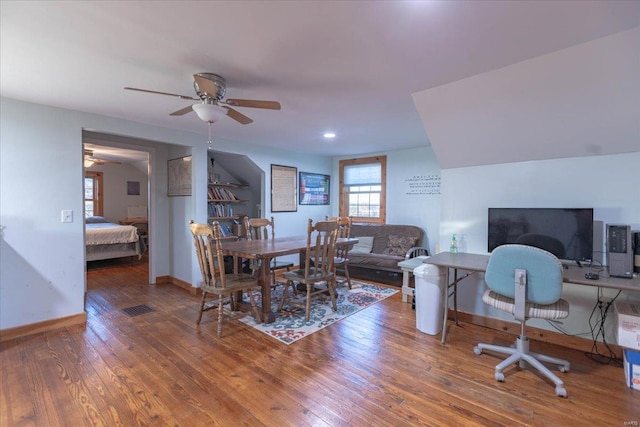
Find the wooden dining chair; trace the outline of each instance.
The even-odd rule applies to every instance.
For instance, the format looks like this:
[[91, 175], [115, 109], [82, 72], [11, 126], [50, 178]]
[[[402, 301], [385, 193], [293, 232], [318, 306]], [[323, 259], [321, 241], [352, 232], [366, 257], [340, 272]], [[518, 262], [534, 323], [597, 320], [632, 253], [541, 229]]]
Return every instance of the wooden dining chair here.
[[[313, 225], [313, 221], [309, 218], [304, 267], [297, 270], [285, 272], [284, 276], [287, 282], [277, 311], [281, 311], [288, 296], [288, 287], [296, 282], [306, 285], [305, 321], [309, 322], [310, 318], [311, 298], [315, 295], [328, 292], [332, 302], [333, 310], [337, 311], [335, 284], [335, 277], [333, 263], [339, 226], [337, 221], [320, 221]], [[325, 287], [315, 287], [324, 283]]]
[[[349, 257], [349, 251], [352, 245], [346, 245], [337, 245], [335, 250], [334, 263], [334, 273], [337, 277], [337, 271], [339, 267], [344, 271], [344, 275], [349, 289], [352, 289], [351, 281], [348, 269]], [[351, 217], [326, 217], [326, 221], [336, 221], [339, 225], [338, 234], [338, 238], [351, 238], [351, 231], [352, 221]]]
[[[247, 240], [267, 240], [275, 238], [275, 224], [273, 216], [269, 219], [263, 218], [251, 218], [244, 216], [244, 224], [246, 232], [245, 236]], [[270, 266], [272, 285], [277, 285], [275, 270], [286, 269], [288, 272], [294, 264], [292, 262], [280, 261], [279, 262], [275, 257], [271, 262]], [[250, 265], [253, 274], [255, 275], [257, 270], [260, 268], [259, 260], [251, 260]]]
[[[261, 317], [252, 291], [261, 291], [258, 280], [247, 274], [239, 273], [226, 274], [225, 269], [224, 258], [221, 246], [221, 232], [219, 223], [215, 220], [211, 225], [194, 223], [192, 219], [190, 223], [190, 229], [194, 239], [195, 248], [203, 280], [201, 288], [202, 292], [202, 298], [196, 324], [200, 324], [203, 312], [218, 307], [218, 318], [217, 333], [218, 337], [222, 337], [223, 318], [225, 313], [230, 317], [237, 307], [236, 297], [243, 292], [248, 293], [251, 309], [257, 322], [261, 324]], [[207, 304], [207, 297], [210, 293], [219, 297], [217, 303], [214, 301]], [[230, 310], [226, 312], [225, 305], [226, 300], [230, 303]]]

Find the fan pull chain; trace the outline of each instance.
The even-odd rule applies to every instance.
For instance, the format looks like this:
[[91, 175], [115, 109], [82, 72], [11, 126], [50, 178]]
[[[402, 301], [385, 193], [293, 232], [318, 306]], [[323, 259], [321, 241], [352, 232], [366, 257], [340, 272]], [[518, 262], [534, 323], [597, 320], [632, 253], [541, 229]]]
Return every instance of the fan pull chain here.
[[212, 150], [212, 145], [211, 128], [212, 122], [210, 121], [208, 122], [207, 122], [209, 127], [208, 134], [208, 150]]

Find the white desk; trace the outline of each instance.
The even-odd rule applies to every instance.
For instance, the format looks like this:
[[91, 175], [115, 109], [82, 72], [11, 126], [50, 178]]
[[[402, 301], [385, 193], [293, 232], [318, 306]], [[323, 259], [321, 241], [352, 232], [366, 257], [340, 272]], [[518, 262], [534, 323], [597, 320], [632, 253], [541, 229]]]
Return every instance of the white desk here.
[[[446, 330], [450, 296], [454, 295], [454, 320], [458, 325], [457, 312], [457, 284], [463, 279], [476, 273], [485, 272], [490, 255], [459, 253], [455, 254], [448, 252], [442, 252], [423, 260], [423, 262], [445, 268], [445, 286], [443, 292], [444, 318], [441, 341], [444, 345], [446, 337]], [[608, 276], [607, 271], [602, 271], [598, 280], [586, 279], [584, 275], [590, 268], [583, 268], [570, 266], [564, 270], [563, 282], [612, 289], [632, 291], [640, 291], [640, 278], [627, 279]], [[451, 269], [454, 273], [453, 281], [449, 278]]]

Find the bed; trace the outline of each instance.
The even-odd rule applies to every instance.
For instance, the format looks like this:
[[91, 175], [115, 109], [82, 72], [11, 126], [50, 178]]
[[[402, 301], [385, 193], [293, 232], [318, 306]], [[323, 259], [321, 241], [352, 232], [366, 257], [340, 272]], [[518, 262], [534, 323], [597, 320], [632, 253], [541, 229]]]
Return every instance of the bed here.
[[139, 260], [142, 254], [146, 249], [136, 227], [129, 225], [121, 225], [110, 222], [102, 217], [90, 217], [85, 219], [86, 241], [86, 261], [92, 261], [101, 260], [132, 256], [137, 256]]

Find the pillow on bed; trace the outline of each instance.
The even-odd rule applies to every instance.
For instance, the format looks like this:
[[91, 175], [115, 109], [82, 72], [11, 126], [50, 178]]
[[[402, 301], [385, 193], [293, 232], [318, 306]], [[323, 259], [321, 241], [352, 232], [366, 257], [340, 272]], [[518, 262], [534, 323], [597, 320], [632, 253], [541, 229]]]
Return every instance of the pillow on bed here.
[[372, 236], [361, 236], [357, 238], [359, 242], [352, 247], [349, 251], [349, 253], [371, 253], [372, 249], [374, 237]]
[[100, 216], [93, 216], [85, 218], [85, 223], [89, 224], [90, 223], [106, 223], [108, 222], [104, 217]]

